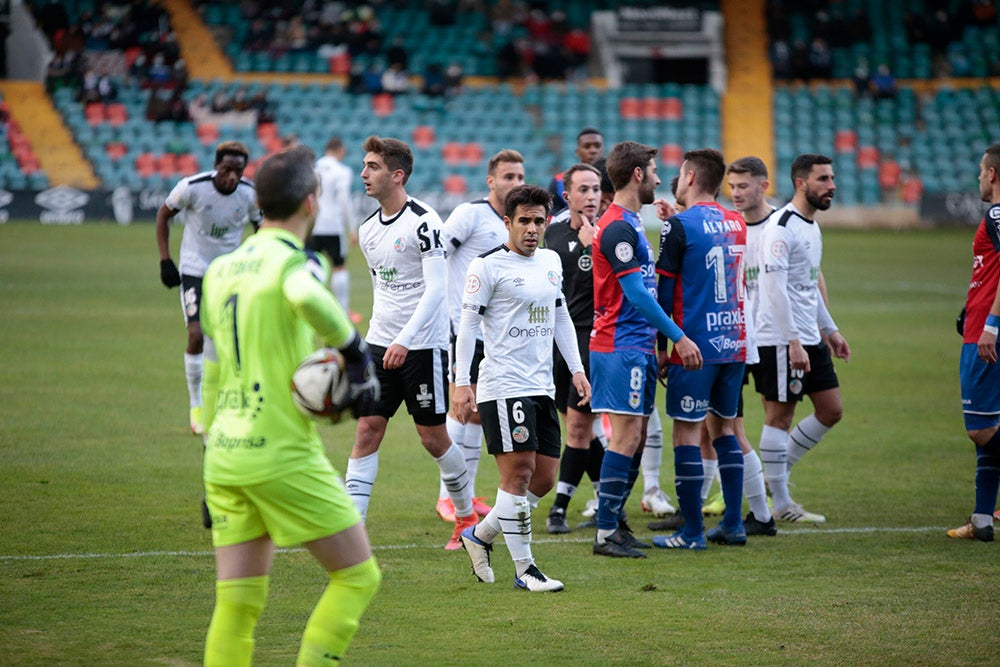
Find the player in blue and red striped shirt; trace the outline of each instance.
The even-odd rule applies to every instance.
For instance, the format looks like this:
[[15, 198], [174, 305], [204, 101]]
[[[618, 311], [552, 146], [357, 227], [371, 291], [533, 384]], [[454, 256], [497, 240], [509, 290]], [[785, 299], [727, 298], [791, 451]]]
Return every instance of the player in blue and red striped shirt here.
[[615, 189], [614, 201], [597, 223], [593, 244], [593, 266], [595, 319], [590, 344], [591, 370], [593, 381], [592, 411], [608, 413], [613, 432], [602, 465], [599, 498], [597, 532], [593, 549], [594, 554], [616, 557], [645, 557], [636, 547], [641, 544], [626, 531], [618, 529], [618, 520], [629, 490], [637, 477], [647, 422], [653, 408], [658, 369], [654, 349], [657, 329], [672, 341], [685, 367], [693, 370], [701, 367], [702, 359], [698, 346], [672, 321], [656, 302], [655, 268], [652, 249], [646, 237], [638, 211], [654, 201], [654, 191], [660, 180], [656, 174], [655, 149], [635, 142], [622, 142], [613, 147], [606, 161], [608, 175]]
[[[653, 538], [658, 547], [704, 549], [707, 539], [725, 544], [745, 544], [746, 536], [740, 512], [742, 499], [743, 460], [734, 429], [742, 383], [746, 350], [744, 307], [743, 257], [746, 247], [746, 226], [741, 214], [720, 207], [714, 200], [725, 176], [726, 164], [721, 153], [713, 148], [686, 152], [680, 169], [677, 197], [689, 206], [682, 212], [665, 221], [661, 235], [660, 255], [655, 268], [660, 276], [658, 299], [660, 305], [687, 333], [703, 353], [704, 367], [693, 371], [685, 367], [676, 348], [668, 357], [666, 339], [659, 340], [661, 375], [667, 375], [667, 413], [673, 420], [673, 441], [678, 498], [685, 526], [673, 536]], [[721, 525], [703, 535], [701, 496], [703, 472], [699, 442], [702, 422], [706, 422], [713, 447], [718, 454], [720, 479], [727, 507]]]

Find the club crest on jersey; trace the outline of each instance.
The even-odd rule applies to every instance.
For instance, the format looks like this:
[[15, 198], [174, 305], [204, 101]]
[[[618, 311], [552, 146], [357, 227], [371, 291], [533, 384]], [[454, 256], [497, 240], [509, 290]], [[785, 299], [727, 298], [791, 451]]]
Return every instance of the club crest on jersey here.
[[559, 278], [558, 274], [554, 271], [549, 271], [547, 274], [547, 278], [552, 285], [557, 286], [559, 282]]
[[466, 293], [473, 294], [479, 291], [481, 287], [481, 282], [479, 277], [474, 274], [468, 275], [466, 280], [465, 289]]
[[770, 249], [771, 254], [775, 257], [781, 257], [787, 254], [787, 246], [785, 242], [781, 240], [773, 242]]
[[640, 392], [636, 391], [629, 392], [629, 397], [628, 401], [630, 408], [635, 409], [639, 408], [641, 404], [641, 399]]
[[433, 395], [428, 392], [428, 384], [419, 384], [419, 393], [415, 397], [421, 408], [427, 408], [431, 406]]
[[632, 246], [628, 243], [623, 241], [617, 244], [614, 251], [618, 260], [622, 262], [627, 262], [633, 259], [634, 253]]
[[522, 444], [527, 441], [529, 436], [529, 432], [527, 428], [523, 425], [519, 425], [514, 428], [511, 432], [513, 440], [519, 444]]
[[790, 381], [788, 385], [789, 391], [794, 394], [800, 394], [803, 388], [802, 381], [796, 378]]
[[406, 249], [406, 244], [404, 239], [401, 237], [396, 239], [393, 246], [395, 251], [398, 253], [403, 253]]

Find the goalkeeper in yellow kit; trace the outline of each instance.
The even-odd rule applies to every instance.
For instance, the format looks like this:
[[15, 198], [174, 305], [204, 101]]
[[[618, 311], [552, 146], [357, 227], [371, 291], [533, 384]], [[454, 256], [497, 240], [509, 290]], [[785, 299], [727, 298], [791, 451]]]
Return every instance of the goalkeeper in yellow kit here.
[[204, 478], [217, 564], [216, 603], [206, 642], [205, 665], [249, 665], [252, 657], [255, 625], [268, 597], [268, 574], [276, 547], [302, 544], [328, 573], [330, 581], [306, 625], [296, 665], [303, 666], [334, 665], [341, 659], [381, 578], [360, 517], [326, 455], [314, 422], [296, 409], [290, 391], [291, 376], [300, 361], [313, 350], [316, 337], [344, 353], [355, 414], [362, 413], [377, 399], [378, 385], [366, 345], [324, 283], [312, 274], [303, 246], [316, 218], [318, 186], [312, 152], [302, 145], [265, 159], [256, 175], [258, 201], [265, 217], [258, 234], [248, 238], [238, 249], [213, 261], [204, 276], [201, 321], [218, 363], [206, 365], [206, 422], [210, 423], [206, 441]]

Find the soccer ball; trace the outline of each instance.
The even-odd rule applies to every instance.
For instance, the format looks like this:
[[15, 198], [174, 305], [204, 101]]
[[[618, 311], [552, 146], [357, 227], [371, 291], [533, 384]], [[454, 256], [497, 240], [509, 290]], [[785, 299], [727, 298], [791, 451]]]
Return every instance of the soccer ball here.
[[349, 380], [344, 370], [345, 363], [342, 355], [336, 348], [322, 348], [307, 356], [298, 366], [292, 376], [291, 391], [294, 403], [303, 414], [313, 418], [340, 421], [342, 413], [349, 403]]

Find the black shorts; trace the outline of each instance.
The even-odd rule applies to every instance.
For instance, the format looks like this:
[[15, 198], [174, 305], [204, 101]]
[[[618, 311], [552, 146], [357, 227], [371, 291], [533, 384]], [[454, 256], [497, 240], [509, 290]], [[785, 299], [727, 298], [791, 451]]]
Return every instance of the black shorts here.
[[312, 235], [306, 240], [305, 247], [309, 250], [326, 253], [330, 259], [334, 267], [341, 267], [345, 265], [346, 258], [343, 250], [342, 235]]
[[477, 404], [488, 452], [493, 455], [521, 451], [534, 451], [538, 454], [558, 459], [560, 455], [561, 437], [559, 418], [554, 401], [546, 395], [516, 398], [500, 399]]
[[[756, 381], [759, 364], [746, 364], [743, 381], [743, 386], [748, 386], [751, 375]], [[743, 394], [741, 390], [739, 399], [736, 417], [739, 418], [743, 418], [744, 414], [744, 403]]]
[[202, 293], [202, 286], [203, 278], [200, 276], [193, 276], [181, 275], [180, 297], [186, 326], [193, 322], [200, 322], [200, 304]]
[[[555, 390], [555, 403], [559, 412], [565, 413], [568, 407], [583, 413], [591, 414], [590, 402], [580, 405], [582, 398], [578, 393], [572, 383], [572, 376], [564, 359], [559, 351], [557, 346], [553, 345], [553, 355], [554, 359], [553, 370]], [[576, 329], [578, 347], [586, 376], [590, 379], [589, 341], [591, 330], [587, 329]]]
[[805, 396], [822, 391], [839, 387], [839, 382], [828, 346], [822, 342], [817, 345], [808, 345], [804, 346], [809, 358], [811, 371], [791, 370], [788, 358], [788, 346], [759, 346], [760, 362], [754, 377], [756, 391], [764, 396], [765, 400], [781, 402], [799, 402]]
[[[472, 385], [478, 384], [479, 369], [480, 365], [484, 358], [484, 343], [481, 339], [477, 339], [471, 364], [470, 375], [470, 381]], [[455, 347], [457, 336], [453, 334], [450, 339], [449, 354], [449, 371], [448, 380], [453, 383], [456, 377], [455, 372], [456, 349]]]
[[447, 375], [447, 352], [442, 349], [432, 349], [410, 350], [401, 368], [385, 370], [382, 365], [386, 348], [374, 345], [370, 347], [381, 389], [380, 399], [369, 414], [390, 419], [404, 401], [415, 424], [423, 426], [437, 426], [445, 423], [448, 408]]

